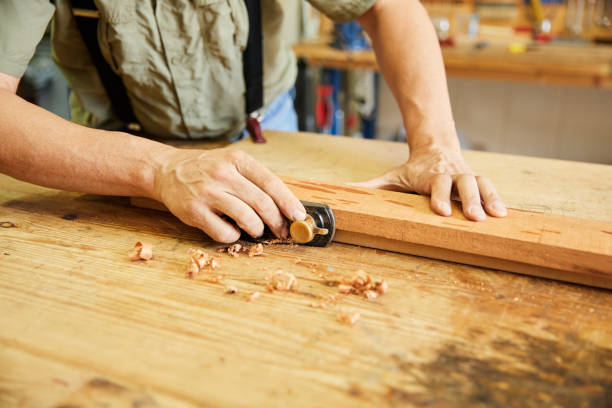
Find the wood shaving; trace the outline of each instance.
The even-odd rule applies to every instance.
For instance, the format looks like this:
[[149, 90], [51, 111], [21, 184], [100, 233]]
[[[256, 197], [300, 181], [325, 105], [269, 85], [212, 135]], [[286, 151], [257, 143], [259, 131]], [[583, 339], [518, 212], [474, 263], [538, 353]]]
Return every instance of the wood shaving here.
[[218, 283], [226, 277], [223, 275], [217, 275], [213, 276], [207, 276], [202, 279], [204, 280], [211, 283]]
[[264, 251], [264, 248], [262, 244], [260, 243], [257, 244], [252, 246], [248, 249], [248, 256], [251, 257], [259, 256], [263, 255]]
[[225, 291], [226, 294], [234, 294], [238, 292], [238, 289], [234, 286], [229, 285], [231, 286], [226, 286]]
[[209, 266], [212, 268], [218, 267], [218, 263], [209, 255], [201, 249], [190, 248], [188, 251], [189, 256], [190, 256], [187, 267], [187, 275], [192, 278], [199, 274], [203, 269]]
[[253, 292], [246, 298], [247, 302], [252, 302], [258, 298], [262, 294], [259, 292]]
[[283, 291], [290, 291], [294, 290], [297, 285], [297, 280], [293, 274], [284, 272], [282, 269], [278, 269], [275, 273], [265, 279], [268, 281], [267, 287], [268, 291], [272, 291], [276, 290]]
[[364, 295], [368, 300], [372, 300], [376, 299], [379, 295], [376, 291], [372, 290], [366, 290], [365, 292], [364, 290]]
[[338, 287], [339, 292], [343, 294], [351, 294], [362, 295], [369, 300], [375, 299], [388, 292], [388, 285], [386, 281], [382, 280], [373, 281], [371, 277], [367, 273], [362, 270], [358, 270], [350, 279], [343, 278]]
[[375, 289], [378, 294], [382, 295], [388, 292], [388, 285], [386, 281], [382, 280], [375, 282]]
[[352, 285], [344, 284], [339, 284], [338, 287], [339, 292], [343, 294], [348, 294], [353, 293], [354, 288], [353, 287]]
[[144, 242], [137, 242], [134, 246], [133, 250], [129, 253], [128, 257], [130, 261], [145, 260], [149, 260], [153, 258], [153, 247], [151, 244]]
[[310, 304], [311, 307], [316, 308], [326, 309], [329, 305], [334, 304], [337, 302], [337, 297], [333, 295], [329, 295], [327, 298], [319, 303], [314, 303], [314, 302]]
[[359, 311], [344, 309], [346, 308], [341, 308], [337, 316], [338, 321], [344, 324], [348, 325], [353, 326], [359, 321], [360, 317], [360, 313]]
[[242, 245], [237, 243], [228, 247], [227, 250], [228, 255], [232, 256], [233, 257], [238, 257], [240, 252], [242, 248]]

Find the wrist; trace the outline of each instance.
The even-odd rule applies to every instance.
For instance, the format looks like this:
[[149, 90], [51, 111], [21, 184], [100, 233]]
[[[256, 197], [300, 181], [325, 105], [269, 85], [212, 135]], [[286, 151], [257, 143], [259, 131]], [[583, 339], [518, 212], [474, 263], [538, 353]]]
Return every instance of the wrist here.
[[171, 153], [177, 150], [177, 148], [157, 142], [151, 141], [151, 145], [143, 152], [141, 163], [139, 170], [139, 176], [142, 196], [160, 201], [159, 186], [165, 164], [168, 160]]
[[407, 142], [408, 142], [411, 154], [415, 154], [428, 153], [432, 151], [442, 151], [446, 153], [461, 153], [460, 145], [454, 128], [452, 132], [433, 132], [413, 133], [411, 137], [407, 137]]
[[[457, 135], [454, 121], [451, 117], [444, 120], [445, 115], [420, 115], [421, 120], [417, 121], [412, 121], [404, 120], [404, 124], [406, 131], [406, 139], [411, 151], [438, 149], [451, 150], [460, 150], [460, 147]], [[428, 120], [433, 117], [437, 120]]]

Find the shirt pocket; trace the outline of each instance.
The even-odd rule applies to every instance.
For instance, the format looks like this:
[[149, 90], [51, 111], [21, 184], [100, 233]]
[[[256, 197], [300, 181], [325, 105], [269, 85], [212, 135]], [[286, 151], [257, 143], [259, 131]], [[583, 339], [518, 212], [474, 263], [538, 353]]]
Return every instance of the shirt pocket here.
[[100, 13], [100, 19], [98, 23], [98, 40], [101, 52], [107, 62], [116, 74], [124, 77], [127, 66], [132, 65], [137, 67], [140, 74], [145, 67], [142, 63], [147, 61], [147, 50], [152, 46], [148, 43], [154, 38], [144, 22], [152, 19], [147, 17], [152, 15], [145, 5], [141, 4], [140, 9], [136, 12], [136, 0], [95, 0], [96, 4]]
[[249, 27], [247, 10], [243, 0], [193, 0], [194, 7], [200, 18], [200, 25], [203, 29], [203, 33], [207, 41], [214, 49], [219, 50], [219, 48], [229, 46], [238, 47], [241, 52], [246, 48]]

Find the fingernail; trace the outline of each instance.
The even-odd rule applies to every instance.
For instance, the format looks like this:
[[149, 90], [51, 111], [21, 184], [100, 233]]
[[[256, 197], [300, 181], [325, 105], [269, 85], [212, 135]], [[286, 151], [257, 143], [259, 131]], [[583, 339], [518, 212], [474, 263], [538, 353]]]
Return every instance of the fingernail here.
[[477, 205], [474, 205], [468, 208], [468, 212], [473, 215], [477, 218], [479, 219], [483, 219], [487, 217], [481, 207]]
[[306, 218], [306, 214], [303, 212], [299, 210], [295, 210], [292, 214], [292, 220], [295, 221], [302, 221]]
[[440, 202], [439, 205], [440, 210], [445, 214], [448, 215], [452, 214], [451, 213], [451, 209], [450, 205], [446, 202]]
[[503, 203], [499, 201], [495, 201], [491, 206], [492, 210], [496, 213], [496, 215], [502, 216], [506, 216], [507, 214], [507, 210]]

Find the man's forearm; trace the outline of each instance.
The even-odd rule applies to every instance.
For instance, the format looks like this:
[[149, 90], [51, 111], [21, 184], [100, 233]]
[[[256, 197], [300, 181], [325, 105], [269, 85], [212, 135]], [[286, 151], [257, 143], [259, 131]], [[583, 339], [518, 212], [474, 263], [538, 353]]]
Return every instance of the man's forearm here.
[[412, 150], [433, 145], [442, 145], [459, 149], [454, 127], [440, 47], [434, 30], [425, 10], [418, 0], [380, 0], [358, 20], [371, 37], [379, 66], [397, 101], [402, 113], [408, 140]]
[[2, 146], [0, 150], [0, 172], [25, 181], [53, 188], [90, 193], [114, 195], [153, 196], [154, 180], [155, 158], [173, 148], [166, 145], [120, 132], [112, 132], [88, 128], [71, 123], [28, 102], [6, 90], [0, 89], [0, 139]]

